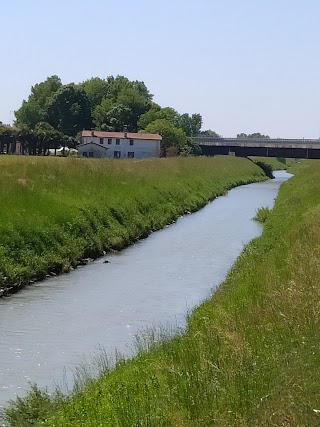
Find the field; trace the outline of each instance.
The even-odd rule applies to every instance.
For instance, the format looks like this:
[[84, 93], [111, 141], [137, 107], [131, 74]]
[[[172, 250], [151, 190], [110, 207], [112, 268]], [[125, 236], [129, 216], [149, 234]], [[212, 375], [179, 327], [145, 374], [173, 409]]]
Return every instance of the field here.
[[160, 341], [154, 340], [153, 332], [140, 337], [137, 342], [140, 352], [135, 359], [126, 361], [119, 358], [116, 369], [109, 369], [107, 359], [103, 354], [96, 362], [102, 373], [97, 381], [80, 375], [74, 392], [65, 397], [58, 393], [51, 397], [34, 387], [26, 399], [19, 400], [6, 410], [6, 414], [13, 426], [81, 426], [85, 427], [108, 426], [156, 426], [189, 427], [240, 426], [318, 426], [320, 422], [319, 372], [320, 354], [320, 289], [319, 285], [320, 269], [320, 170], [318, 161], [305, 161], [296, 168], [296, 175], [282, 186], [274, 208], [266, 220], [262, 236], [252, 241], [237, 260], [228, 277], [211, 299], [200, 306], [189, 316], [187, 330], [179, 336], [171, 339], [169, 331], [162, 331]]
[[265, 179], [262, 170], [247, 160], [227, 157], [154, 159], [141, 161], [127, 160], [116, 161], [69, 158], [52, 158], [21, 156], [0, 156], [0, 295], [50, 275], [66, 272], [80, 263], [85, 263], [87, 258], [95, 258], [112, 248], [119, 249], [175, 220], [180, 214], [198, 209], [210, 200], [236, 185]]

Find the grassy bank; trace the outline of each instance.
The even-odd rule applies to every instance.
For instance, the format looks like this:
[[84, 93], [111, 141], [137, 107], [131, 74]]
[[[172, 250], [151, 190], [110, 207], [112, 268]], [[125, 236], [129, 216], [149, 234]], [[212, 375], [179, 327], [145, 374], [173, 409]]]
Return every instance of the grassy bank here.
[[0, 217], [0, 295], [3, 290], [21, 286], [35, 280], [41, 279], [50, 274], [57, 274], [68, 270], [89, 257], [93, 258], [112, 248], [120, 249], [140, 237], [145, 236], [152, 230], [158, 229], [169, 223], [185, 212], [196, 210], [210, 200], [234, 186], [244, 183], [264, 179], [263, 171], [244, 159], [232, 159], [228, 157], [204, 158], [181, 158], [128, 161], [93, 160], [72, 158], [44, 158], [8, 156], [1, 156], [0, 161], [0, 200], [1, 204]]
[[[34, 389], [27, 398], [19, 401], [6, 410], [13, 426], [110, 426], [171, 426], [202, 427], [223, 426], [318, 426], [320, 422], [319, 372], [320, 352], [320, 289], [319, 285], [320, 267], [320, 170], [318, 161], [307, 161], [300, 165], [295, 177], [283, 185], [271, 215], [267, 218], [262, 237], [251, 242], [239, 258], [228, 277], [211, 299], [195, 310], [188, 320], [187, 332], [173, 339], [163, 337], [157, 344], [150, 339], [139, 339], [141, 350], [137, 358], [130, 361], [119, 361], [116, 370], [110, 371], [106, 366], [98, 381], [92, 380], [66, 398], [59, 395], [51, 397]], [[105, 361], [101, 357], [100, 366]]]
[[315, 426], [320, 424], [319, 372], [320, 312], [319, 262], [320, 250], [320, 182], [319, 161], [303, 162], [296, 176], [282, 186], [274, 208], [266, 222], [262, 237], [253, 241], [239, 258], [227, 279], [211, 299], [203, 304], [190, 316], [186, 333], [171, 340], [164, 337], [158, 344], [141, 339], [141, 352], [133, 361], [119, 361], [117, 369], [110, 372], [106, 368], [97, 381], [88, 381], [87, 385], [67, 398], [58, 395], [50, 398], [36, 390], [6, 411], [14, 426], [46, 425], [51, 426], [188, 426]]
[[286, 170], [292, 166], [297, 162], [296, 159], [285, 158], [265, 157], [250, 156], [250, 159], [256, 163], [259, 164], [259, 163], [263, 163], [270, 166], [270, 167], [273, 171], [280, 170]]

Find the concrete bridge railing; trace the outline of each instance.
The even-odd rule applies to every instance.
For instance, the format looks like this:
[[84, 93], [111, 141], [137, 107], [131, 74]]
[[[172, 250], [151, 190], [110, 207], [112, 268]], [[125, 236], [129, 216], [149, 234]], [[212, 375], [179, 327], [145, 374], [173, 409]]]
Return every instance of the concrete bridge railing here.
[[227, 138], [205, 137], [194, 137], [193, 140], [198, 143], [202, 150], [203, 155], [207, 155], [210, 156], [219, 154], [226, 155], [231, 154], [243, 157], [255, 156], [274, 157], [302, 158], [313, 159], [320, 159], [320, 140], [314, 139], [290, 139], [244, 138]]
[[284, 148], [307, 148], [320, 149], [320, 139], [283, 139], [279, 138], [275, 139], [259, 138], [227, 138], [205, 137], [195, 137], [192, 139], [200, 145], [211, 146], [230, 146], [249, 147]]

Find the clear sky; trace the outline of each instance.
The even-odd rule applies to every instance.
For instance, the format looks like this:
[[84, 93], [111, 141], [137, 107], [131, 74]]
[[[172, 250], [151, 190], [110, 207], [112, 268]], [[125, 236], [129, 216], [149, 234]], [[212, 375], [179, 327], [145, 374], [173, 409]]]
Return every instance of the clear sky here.
[[83, 0], [2, 0], [0, 6], [0, 120], [6, 123], [13, 120], [13, 113], [29, 95], [31, 86], [56, 73], [65, 83], [82, 81], [95, 76], [124, 75], [131, 79], [143, 80], [154, 95], [154, 101], [161, 105], [174, 107], [181, 113], [201, 113], [204, 120], [203, 128], [210, 128], [225, 136], [234, 136], [238, 133], [260, 132], [275, 137], [291, 137], [320, 138], [320, 0]]

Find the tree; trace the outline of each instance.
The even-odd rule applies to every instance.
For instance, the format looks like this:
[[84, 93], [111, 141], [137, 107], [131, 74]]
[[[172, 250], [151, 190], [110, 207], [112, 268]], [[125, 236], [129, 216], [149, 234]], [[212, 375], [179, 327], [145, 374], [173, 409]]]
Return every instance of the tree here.
[[106, 80], [104, 80], [98, 77], [94, 77], [81, 83], [79, 86], [84, 90], [90, 102], [91, 108], [92, 110], [97, 106], [101, 104], [102, 100], [108, 97], [109, 91], [109, 85]]
[[267, 135], [265, 135], [258, 133], [252, 133], [254, 134], [250, 134], [249, 133], [248, 138], [258, 138], [265, 139], [269, 139], [271, 138]]
[[40, 107], [39, 103], [35, 99], [31, 98], [27, 101], [24, 100], [19, 110], [15, 111], [15, 115], [16, 119], [15, 124], [18, 126], [26, 126], [31, 129], [35, 128], [36, 124], [44, 120], [45, 118], [45, 113], [44, 109]]
[[181, 149], [180, 150], [180, 154], [183, 156], [188, 156], [192, 155], [193, 156], [197, 156], [202, 154], [202, 150], [198, 143], [194, 142], [192, 138], [191, 137], [187, 137], [185, 142]]
[[157, 133], [162, 136], [161, 147], [161, 156], [166, 157], [169, 147], [176, 147], [179, 151], [184, 145], [186, 141], [186, 135], [182, 129], [177, 128], [169, 121], [165, 119], [158, 119], [153, 122], [149, 124], [146, 128], [144, 132], [147, 133]]
[[45, 108], [47, 102], [50, 97], [58, 90], [62, 87], [62, 83], [60, 78], [56, 75], [47, 78], [45, 81], [35, 85], [31, 87], [31, 93], [30, 98], [31, 98], [36, 101], [41, 108]]
[[40, 151], [40, 155], [42, 152], [46, 153], [49, 148], [53, 148], [57, 149], [63, 144], [65, 140], [65, 136], [60, 132], [53, 128], [49, 123], [45, 122], [39, 122], [34, 130], [34, 134], [37, 140], [40, 147], [41, 148], [37, 150]]
[[180, 116], [178, 120], [178, 125], [186, 134], [186, 135], [190, 137], [198, 135], [201, 129], [202, 123], [202, 116], [199, 114], [194, 114], [190, 115], [186, 113]]
[[146, 112], [140, 116], [138, 123], [138, 128], [141, 129], [145, 129], [149, 124], [150, 123], [158, 119], [159, 118], [164, 118], [159, 116], [158, 112], [159, 113], [161, 109], [160, 105], [157, 104], [153, 102], [151, 104], [151, 108]]
[[48, 101], [52, 96], [62, 85], [60, 78], [57, 76], [50, 76], [45, 81], [35, 85], [31, 89], [31, 93], [28, 98], [28, 101], [24, 100], [19, 110], [15, 111], [15, 115], [16, 119], [15, 124], [19, 126], [26, 126], [31, 129], [35, 128], [36, 124], [46, 119], [46, 108]]
[[113, 107], [113, 102], [111, 99], [107, 98], [108, 99], [103, 99], [100, 105], [96, 106], [92, 113], [92, 116], [93, 122], [96, 128], [101, 129], [104, 125], [108, 124], [110, 118], [109, 113], [109, 112]]
[[248, 138], [269, 139], [271, 138], [267, 135], [263, 135], [259, 133], [248, 134], [248, 135], [244, 133], [241, 133], [237, 135], [237, 138], [243, 138], [241, 139]]
[[95, 111], [95, 124], [99, 123], [99, 127], [102, 130], [109, 131], [122, 132], [128, 125], [132, 120], [132, 112], [129, 108], [125, 106], [120, 104], [120, 105], [115, 106], [108, 110], [107, 104], [105, 109], [103, 109], [103, 106], [99, 106]]
[[151, 109], [146, 113], [141, 115], [139, 120], [138, 125], [140, 129], [144, 129], [152, 122], [156, 120], [161, 119], [165, 120], [171, 123], [175, 127], [179, 127], [179, 119], [180, 117], [178, 113], [175, 109], [168, 107], [162, 108], [156, 104], [152, 104]]
[[47, 104], [47, 119], [48, 123], [61, 132], [70, 136], [75, 136], [79, 130], [83, 129], [90, 128], [92, 124], [90, 103], [84, 90], [78, 87], [74, 84], [70, 84], [61, 87], [50, 99]]
[[221, 137], [219, 134], [214, 131], [210, 129], [202, 131], [199, 132], [200, 137], [201, 136], [212, 137], [216, 138]]
[[[152, 96], [149, 92], [144, 82], [135, 81], [133, 82], [123, 76], [116, 76], [118, 77], [109, 76], [105, 81], [97, 78], [84, 82], [82, 86], [91, 98], [91, 105], [93, 107], [92, 115], [95, 126], [99, 128], [123, 130], [122, 123], [125, 121], [124, 125], [132, 132], [136, 132], [138, 128], [138, 123], [140, 116], [147, 112], [152, 106]], [[117, 115], [113, 117], [111, 111]], [[127, 109], [131, 110], [129, 114]]]
[[9, 126], [1, 126], [0, 129], [0, 153], [1, 153], [5, 152], [9, 154], [11, 145], [15, 143], [17, 134], [17, 130], [16, 129]]
[[116, 101], [120, 92], [130, 87], [134, 89], [147, 100], [150, 101], [152, 100], [153, 96], [149, 91], [144, 82], [140, 81], [130, 81], [127, 77], [119, 75], [115, 77], [110, 75], [106, 80], [109, 86], [108, 96], [107, 97], [112, 99]]
[[148, 98], [141, 94], [137, 88], [133, 86], [133, 87], [128, 86], [122, 89], [118, 94], [117, 98], [116, 103], [130, 109], [131, 113], [130, 120], [127, 124], [128, 130], [132, 132], [136, 132], [138, 128], [138, 123], [140, 116], [148, 111], [151, 107], [151, 102]]

